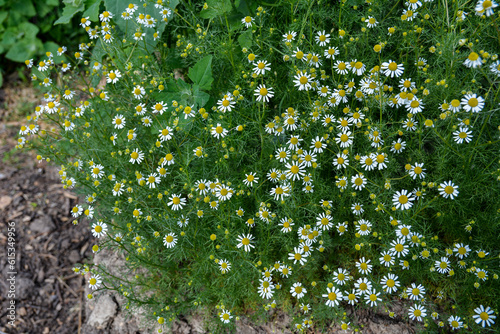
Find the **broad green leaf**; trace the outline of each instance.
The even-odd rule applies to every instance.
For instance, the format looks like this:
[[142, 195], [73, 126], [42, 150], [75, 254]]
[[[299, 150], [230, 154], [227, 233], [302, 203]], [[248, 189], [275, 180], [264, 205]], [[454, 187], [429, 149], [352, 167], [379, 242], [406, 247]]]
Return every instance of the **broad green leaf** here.
[[13, 1], [13, 4], [10, 10], [20, 12], [23, 16], [28, 17], [32, 17], [36, 15], [37, 15], [37, 13], [33, 4], [31, 0], [15, 0], [17, 1]]
[[188, 76], [190, 79], [202, 89], [207, 90], [211, 90], [211, 85], [213, 81], [212, 70], [211, 66], [212, 64], [212, 55], [210, 55], [205, 57], [196, 63], [193, 67], [189, 69]]
[[199, 86], [200, 85], [194, 84], [193, 87], [193, 92], [194, 102], [196, 106], [195, 107], [199, 108], [203, 107], [207, 103], [210, 98], [210, 95], [202, 91], [201, 90]]
[[230, 0], [207, 0], [207, 3], [208, 7], [206, 10], [202, 10], [200, 13], [200, 17], [207, 19], [212, 19], [218, 16], [223, 15], [226, 13], [230, 12], [232, 8]]
[[247, 49], [251, 47], [253, 42], [252, 39], [252, 33], [251, 29], [249, 29], [242, 33], [241, 33], [239, 37], [238, 38], [238, 42], [242, 48], [247, 48]]
[[14, 44], [9, 50], [5, 56], [8, 59], [17, 62], [23, 62], [28, 59], [32, 58], [36, 53], [37, 49], [37, 45], [36, 40], [32, 39], [24, 38]]
[[0, 14], [0, 24], [2, 24], [4, 22], [8, 15], [8, 12], [6, 11], [1, 11]]
[[53, 25], [63, 24], [68, 24], [75, 14], [84, 10], [84, 6], [82, 3], [79, 7], [69, 6], [67, 3], [64, 9], [63, 8], [63, 13], [61, 17], [53, 23], [55, 24]]
[[87, 9], [84, 11], [83, 16], [85, 17], [89, 17], [91, 21], [98, 21], [99, 15], [99, 8], [102, 1], [103, 0], [87, 0], [85, 5]]
[[3, 83], [3, 76], [0, 70], [0, 89], [2, 87]]
[[57, 0], [46, 0], [46, 4], [52, 6], [57, 6], [59, 5], [59, 1]]
[[38, 33], [40, 29], [35, 25], [27, 21], [22, 23], [19, 26], [19, 31], [24, 33], [25, 38], [32, 39], [34, 39]]

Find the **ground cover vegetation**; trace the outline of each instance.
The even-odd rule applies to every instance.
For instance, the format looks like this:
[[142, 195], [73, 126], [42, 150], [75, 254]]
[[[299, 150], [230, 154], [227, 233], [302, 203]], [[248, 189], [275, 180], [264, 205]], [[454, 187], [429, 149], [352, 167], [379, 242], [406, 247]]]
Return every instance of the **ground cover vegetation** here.
[[67, 48], [76, 48], [80, 42], [84, 42], [86, 38], [85, 32], [76, 28], [79, 22], [77, 18], [70, 15], [81, 11], [89, 15], [97, 17], [100, 4], [103, 0], [66, 0], [62, 1], [54, 0], [0, 0], [0, 59], [2, 63], [0, 70], [0, 87], [2, 86], [4, 77], [16, 72], [25, 81], [23, 62], [27, 59], [34, 57], [41, 57], [47, 52], [55, 53], [58, 48], [63, 45]]
[[105, 1], [98, 18], [81, 17], [81, 26], [88, 34], [90, 43], [62, 54], [63, 60], [55, 63], [54, 54], [25, 62], [33, 71], [33, 81], [47, 89], [44, 99], [20, 130], [18, 147], [39, 150], [38, 159], [58, 163], [63, 186], [81, 192], [86, 199], [71, 210], [76, 224], [86, 217], [95, 240], [94, 253], [106, 247], [125, 254], [129, 272], [118, 278], [104, 268], [76, 264], [75, 271], [90, 274], [88, 283], [97, 295], [101, 289], [115, 289], [128, 299], [127, 307], [146, 306], [150, 317], [166, 327], [177, 316], [196, 308], [209, 309], [214, 319], [209, 328], [231, 330], [242, 314], [264, 319], [271, 308], [279, 308], [293, 315], [295, 330], [320, 329], [335, 321], [344, 329], [360, 329], [346, 314], [346, 308], [388, 308], [396, 300], [406, 300], [406, 320], [421, 324], [422, 332], [464, 331], [495, 332], [499, 303], [499, 239], [500, 59], [499, 4], [488, 0], [331, 1], [293, 0], [270, 3], [255, 1]]

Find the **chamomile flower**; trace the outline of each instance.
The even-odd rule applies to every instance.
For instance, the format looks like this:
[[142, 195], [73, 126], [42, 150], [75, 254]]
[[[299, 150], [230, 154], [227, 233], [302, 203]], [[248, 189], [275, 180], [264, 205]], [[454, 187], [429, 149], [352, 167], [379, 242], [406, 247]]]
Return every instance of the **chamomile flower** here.
[[290, 289], [290, 294], [291, 292], [292, 296], [297, 298], [298, 299], [302, 298], [307, 292], [307, 290], [303, 287], [301, 283], [297, 282], [298, 283], [294, 283]]
[[340, 236], [347, 232], [348, 227], [347, 222], [341, 222], [343, 223], [338, 223], [336, 226], [337, 231]]
[[471, 68], [481, 67], [482, 63], [482, 59], [479, 55], [479, 54], [475, 52], [471, 52], [467, 57], [463, 64], [467, 67], [469, 68], [473, 67]]
[[352, 207], [351, 205], [351, 209], [353, 213], [353, 214], [357, 215], [361, 215], [364, 211], [363, 206], [361, 203], [355, 202], [357, 203], [353, 203]]
[[325, 58], [334, 60], [336, 55], [340, 54], [338, 48], [332, 46], [327, 49], [324, 50], [324, 56]]
[[340, 268], [337, 269], [337, 270], [333, 272], [333, 280], [336, 284], [341, 285], [341, 286], [345, 284], [350, 280], [349, 273], [346, 269]]
[[288, 162], [285, 166], [286, 170], [286, 178], [293, 181], [298, 180], [305, 175], [305, 171], [304, 169], [305, 165], [304, 163], [300, 163], [293, 161], [295, 162], [289, 163]]
[[415, 85], [415, 82], [412, 81], [411, 78], [404, 78], [400, 80], [399, 83], [398, 87], [403, 91], [408, 92], [410, 92], [417, 87]]
[[325, 31], [318, 31], [316, 36], [315, 39], [317, 44], [318, 42], [319, 46], [326, 46], [329, 42], [330, 44], [330, 34], [326, 34]]
[[333, 225], [332, 220], [334, 219], [329, 215], [324, 213], [320, 213], [317, 218], [316, 225], [320, 228], [326, 231], [327, 230], [334, 226]]
[[237, 247], [239, 248], [243, 247], [243, 248], [246, 252], [250, 252], [251, 248], [256, 248], [254, 247], [256, 246], [252, 245], [253, 237], [251, 234], [246, 234], [248, 235], [242, 234], [237, 237], [237, 241], [238, 241]]
[[369, 235], [371, 230], [372, 224], [370, 221], [364, 219], [360, 219], [358, 222], [357, 226], [356, 224], [356, 232], [363, 236], [368, 235]]
[[166, 235], [163, 240], [164, 240], [164, 246], [166, 246], [168, 248], [172, 248], [176, 245], [177, 241], [177, 237], [175, 233], [170, 233]]
[[354, 137], [351, 131], [346, 131], [344, 132], [339, 132], [335, 138], [335, 142], [342, 148], [346, 148], [351, 146], [353, 143], [353, 139]]
[[270, 101], [268, 100], [274, 96], [274, 92], [272, 87], [267, 87], [264, 85], [259, 85], [254, 91], [255, 94], [253, 95], [257, 96], [256, 100], [259, 101], [268, 102]]
[[376, 306], [379, 304], [377, 303], [383, 300], [379, 297], [381, 293], [382, 292], [378, 292], [374, 289], [372, 289], [365, 294], [365, 298], [366, 304], [368, 304], [372, 307]]
[[304, 254], [304, 249], [300, 247], [294, 247], [294, 252], [288, 254], [288, 258], [289, 260], [293, 260], [295, 265], [297, 262], [297, 261], [301, 264], [299, 265], [304, 265], [307, 261], [307, 256], [308, 255]]
[[412, 100], [407, 102], [406, 107], [406, 108], [410, 113], [415, 114], [422, 112], [424, 105], [424, 103], [420, 99], [415, 96]]
[[172, 207], [170, 208], [175, 211], [182, 209], [183, 207], [186, 203], [186, 199], [181, 197], [181, 195], [173, 194], [172, 194], [169, 199], [169, 201], [167, 204], [167, 205]]
[[361, 274], [369, 274], [372, 270], [373, 265], [370, 264], [371, 260], [369, 259], [365, 259], [365, 257], [362, 257], [356, 262], [356, 266]]
[[237, 102], [233, 101], [232, 97], [228, 95], [225, 95], [222, 99], [217, 102], [218, 107], [217, 107], [220, 111], [224, 113], [226, 112], [230, 112], [236, 103]]
[[216, 127], [212, 127], [211, 130], [211, 135], [218, 139], [223, 138], [226, 136], [229, 131], [228, 130], [223, 128], [219, 122]]
[[260, 284], [258, 290], [259, 295], [264, 299], [270, 299], [272, 298], [274, 293], [273, 290], [275, 287], [271, 280], [265, 279], [259, 279]]
[[477, 94], [466, 94], [461, 100], [462, 107], [465, 111], [470, 112], [476, 113], [481, 111], [484, 107], [484, 99], [480, 96], [475, 95]]
[[462, 259], [468, 256], [468, 255], [471, 250], [469, 246], [461, 243], [458, 243], [454, 245], [454, 247], [453, 252], [458, 254], [455, 255], [461, 259]]
[[383, 290], [387, 293], [393, 293], [397, 291], [400, 286], [400, 284], [398, 280], [398, 276], [394, 274], [390, 273], [389, 273], [382, 278], [380, 283], [382, 286]]
[[83, 212], [83, 208], [82, 206], [77, 204], [78, 205], [74, 205], [76, 206], [72, 208], [71, 213], [74, 218], [78, 218], [82, 213]]
[[279, 185], [271, 189], [270, 194], [272, 196], [274, 196], [274, 199], [277, 200], [283, 201], [284, 197], [286, 197], [290, 196], [290, 189], [288, 185], [284, 184], [280, 185]]
[[413, 205], [414, 198], [410, 192], [404, 189], [400, 191], [397, 191], [393, 196], [393, 204], [396, 208], [397, 209], [406, 210], [410, 209]]
[[326, 148], [327, 144], [323, 142], [324, 138], [322, 137], [316, 136], [316, 138], [312, 139], [311, 143], [310, 148], [313, 148], [313, 152], [316, 153], [322, 153], [325, 148]]
[[98, 221], [97, 223], [93, 223], [92, 228], [92, 232], [93, 236], [99, 238], [107, 234], [107, 224], [102, 222], [103, 221]]
[[412, 283], [411, 286], [406, 289], [406, 292], [410, 299], [413, 300], [421, 300], [425, 295], [425, 291], [426, 291], [423, 285], [419, 284], [418, 286], [414, 283]]
[[364, 295], [371, 290], [372, 286], [372, 283], [365, 277], [361, 278], [359, 278], [354, 284], [355, 289], [356, 287], [356, 293], [357, 295], [362, 296]]
[[287, 233], [292, 231], [294, 224], [292, 219], [290, 218], [285, 217], [281, 219], [278, 225], [281, 227], [281, 232], [283, 233]]
[[155, 113], [153, 114], [159, 113], [161, 116], [168, 108], [167, 103], [166, 103], [162, 101], [156, 103], [151, 107], [152, 109], [152, 113]]
[[350, 291], [352, 292], [345, 293], [343, 299], [348, 302], [348, 304], [352, 305], [354, 306], [358, 301], [358, 292], [354, 289]]
[[449, 198], [453, 199], [459, 194], [458, 187], [459, 186], [455, 185], [452, 181], [446, 181], [442, 183], [441, 183], [438, 188], [440, 195], [444, 197], [445, 198]]
[[337, 169], [345, 168], [349, 165], [349, 161], [348, 156], [343, 153], [338, 153], [336, 157], [333, 160], [333, 165], [337, 167]]
[[341, 74], [343, 75], [347, 74], [349, 70], [348, 69], [346, 62], [338, 60], [337, 60], [333, 67], [334, 67], [335, 70], [337, 74]]
[[360, 160], [360, 162], [362, 166], [365, 170], [370, 171], [374, 169], [377, 165], [376, 158], [375, 154], [372, 153], [372, 154], [366, 156], [362, 156]]
[[335, 307], [339, 305], [339, 302], [341, 302], [343, 298], [342, 292], [338, 289], [335, 287], [329, 288], [328, 286], [327, 290], [327, 294], [322, 294], [322, 297], [327, 298], [326, 305], [330, 307]]
[[391, 246], [390, 251], [393, 256], [397, 257], [397, 258], [406, 256], [409, 252], [408, 247], [405, 243], [405, 239], [403, 238], [399, 238], [397, 239], [392, 241], [390, 245]]
[[172, 138], [173, 130], [173, 129], [168, 126], [166, 126], [166, 127], [160, 130], [159, 131], [159, 135], [158, 135], [160, 142], [164, 142], [169, 140]]
[[478, 324], [480, 324], [483, 328], [485, 327], [489, 327], [495, 323], [494, 319], [496, 319], [496, 317], [494, 314], [494, 310], [489, 307], [485, 307], [481, 304], [478, 308], [474, 309], [475, 314], [473, 316], [474, 321]]
[[259, 179], [255, 174], [254, 172], [250, 172], [249, 174], [245, 174], [245, 178], [243, 181], [245, 185], [250, 187], [253, 186], [254, 183], [257, 184]]
[[390, 251], [385, 251], [380, 254], [379, 262], [384, 265], [384, 266], [389, 267], [395, 264], [395, 262], [394, 257]]
[[435, 262], [435, 268], [439, 273], [446, 274], [451, 270], [450, 263], [449, 259], [446, 257], [441, 257], [440, 260], [436, 261]]
[[414, 305], [410, 307], [408, 312], [410, 319], [420, 321], [427, 316], [426, 309], [421, 305], [414, 304]]
[[143, 161], [144, 157], [144, 153], [139, 150], [140, 149], [136, 149], [130, 154], [130, 158], [129, 162], [133, 164], [137, 163], [139, 164]]
[[365, 19], [365, 23], [366, 23], [368, 28], [373, 28], [377, 26], [378, 25], [378, 21], [373, 17], [369, 16], [371, 17], [368, 17], [368, 19]]
[[498, 60], [490, 64], [490, 71], [497, 76], [500, 76], [500, 60]]
[[365, 188], [367, 181], [363, 174], [361, 173], [355, 174], [357, 175], [352, 176], [351, 181], [353, 185], [353, 188], [357, 190], [361, 190], [364, 188]]
[[311, 89], [312, 88], [311, 84], [312, 80], [310, 75], [306, 72], [299, 72], [298, 74], [294, 76], [294, 81], [295, 86], [297, 86], [299, 91], [305, 90], [307, 91]]
[[133, 97], [137, 99], [141, 99], [143, 98], [145, 94], [145, 90], [144, 87], [140, 86], [141, 85], [136, 85], [133, 90], [132, 93]]
[[297, 34], [296, 32], [292, 31], [287, 31], [289, 32], [282, 35], [283, 39], [282, 41], [285, 42], [292, 42], [295, 38]]
[[233, 316], [232, 316], [230, 311], [223, 309], [222, 308], [222, 312], [220, 314], [220, 318], [223, 323], [229, 323]]
[[267, 61], [257, 61], [259, 62], [254, 62], [254, 67], [255, 65], [254, 72], [255, 74], [260, 75], [264, 75], [266, 71], [270, 71], [271, 70], [270, 65]]
[[463, 322], [462, 322], [460, 317], [456, 316], [450, 316], [448, 319], [449, 324], [452, 329], [452, 330], [456, 330], [462, 328], [463, 326]]
[[485, 15], [488, 17], [494, 14], [494, 13], [493, 9], [499, 6], [498, 5], [494, 0], [479, 0], [476, 5], [475, 10], [477, 15]]
[[92, 275], [90, 279], [89, 280], [89, 288], [93, 290], [97, 289], [101, 286], [102, 282], [101, 276], [99, 275]]
[[157, 173], [151, 173], [146, 180], [146, 184], [148, 185], [150, 189], [156, 188], [157, 184], [158, 186], [161, 180]]
[[389, 77], [398, 77], [402, 75], [404, 71], [404, 67], [403, 64], [398, 64], [395, 62], [391, 60], [387, 61], [389, 62], [383, 62], [381, 67], [381, 71], [383, 71], [383, 74]]
[[243, 25], [245, 25], [246, 28], [250, 28], [252, 26], [253, 18], [249, 16], [245, 16], [247, 17], [244, 17], [241, 21]]
[[230, 269], [231, 267], [231, 263], [225, 259], [223, 260], [219, 260], [219, 266], [222, 273], [223, 274], [227, 273]]
[[114, 84], [119, 81], [120, 77], [121, 79], [121, 74], [119, 70], [113, 70], [109, 72], [107, 78], [107, 83], [111, 83]]
[[113, 124], [115, 129], [120, 129], [124, 128], [125, 124], [126, 124], [126, 120], [124, 116], [122, 115], [117, 115], [113, 118], [112, 123]]
[[104, 166], [103, 166], [99, 164], [93, 164], [90, 168], [91, 172], [91, 176], [96, 179], [98, 179], [104, 176]]
[[113, 18], [113, 14], [112, 13], [108, 11], [105, 11], [99, 15], [100, 21], [103, 22], [108, 22]]
[[423, 168], [424, 163], [415, 163], [415, 165], [413, 165], [409, 171], [409, 175], [414, 179], [416, 179], [418, 176], [419, 178], [420, 179], [424, 179], [426, 174], [425, 172], [426, 170], [427, 169]]

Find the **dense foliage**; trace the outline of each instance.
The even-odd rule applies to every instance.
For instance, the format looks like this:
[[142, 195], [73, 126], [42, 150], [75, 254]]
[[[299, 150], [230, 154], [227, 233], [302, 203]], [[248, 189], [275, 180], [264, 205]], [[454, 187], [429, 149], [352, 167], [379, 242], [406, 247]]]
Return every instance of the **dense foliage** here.
[[33, 64], [33, 79], [48, 90], [36, 113], [20, 130], [19, 147], [36, 148], [40, 158], [60, 163], [62, 184], [86, 194], [85, 202], [72, 208], [76, 223], [86, 217], [96, 241], [94, 252], [107, 247], [125, 253], [129, 272], [117, 277], [102, 267], [77, 266], [74, 270], [90, 274], [89, 285], [96, 291], [114, 289], [127, 298], [130, 306], [145, 305], [160, 325], [196, 307], [207, 308], [220, 318], [211, 328], [233, 327], [239, 316], [254, 313], [265, 318], [268, 309], [278, 307], [293, 315], [297, 331], [313, 326], [319, 329], [332, 322], [356, 330], [359, 325], [347, 317], [345, 309], [384, 306], [389, 311], [394, 300], [405, 300], [405, 318], [417, 323], [425, 333], [464, 329], [494, 331], [499, 304], [499, 235], [500, 63], [497, 53], [500, 49], [499, 10], [495, 1], [340, 1], [292, 0], [264, 4], [252, 1], [123, 2], [106, 0], [98, 22], [84, 16], [81, 23], [92, 41], [67, 57], [71, 61], [60, 65], [50, 55]]

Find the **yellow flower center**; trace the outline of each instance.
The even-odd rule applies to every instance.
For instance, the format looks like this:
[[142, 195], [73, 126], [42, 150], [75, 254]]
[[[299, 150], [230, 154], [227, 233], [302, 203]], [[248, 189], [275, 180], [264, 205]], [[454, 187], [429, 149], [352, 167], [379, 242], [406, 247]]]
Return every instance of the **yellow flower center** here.
[[451, 186], [446, 186], [444, 189], [445, 193], [450, 194], [452, 194], [454, 192], [454, 188]]
[[388, 67], [389, 70], [393, 72], [397, 70], [398, 66], [397, 63], [393, 62], [391, 62]]
[[181, 201], [179, 197], [174, 197], [172, 200], [173, 204], [176, 205], [180, 204]]
[[264, 87], [262, 87], [259, 92], [261, 96], [266, 96], [268, 94], [268, 90]]
[[406, 204], [408, 201], [408, 197], [406, 195], [403, 195], [399, 196], [399, 203], [404, 204]]
[[303, 85], [307, 84], [308, 80], [309, 79], [305, 76], [302, 76], [299, 80], [302, 85]]
[[470, 98], [468, 102], [468, 104], [470, 107], [474, 107], [478, 106], [478, 102], [479, 103], [477, 98]]
[[476, 61], [479, 57], [479, 55], [475, 52], [471, 52], [469, 56], [468, 57], [469, 60], [472, 61]]

